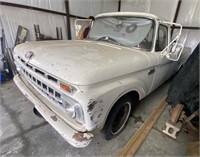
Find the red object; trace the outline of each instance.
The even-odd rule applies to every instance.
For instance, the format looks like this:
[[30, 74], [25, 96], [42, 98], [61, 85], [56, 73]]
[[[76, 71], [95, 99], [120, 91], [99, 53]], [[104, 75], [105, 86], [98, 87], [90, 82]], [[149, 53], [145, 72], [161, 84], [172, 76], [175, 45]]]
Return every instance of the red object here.
[[90, 27], [88, 27], [90, 26], [86, 27], [83, 33], [83, 38], [86, 38], [88, 35], [90, 31]]

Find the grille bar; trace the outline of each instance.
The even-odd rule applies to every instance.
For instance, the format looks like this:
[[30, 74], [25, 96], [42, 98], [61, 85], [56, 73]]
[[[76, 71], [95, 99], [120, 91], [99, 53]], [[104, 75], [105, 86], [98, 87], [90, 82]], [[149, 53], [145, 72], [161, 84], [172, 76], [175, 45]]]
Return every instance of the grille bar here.
[[53, 76], [48, 74], [44, 72], [39, 69], [32, 66], [28, 63], [25, 62], [22, 58], [18, 57], [19, 61], [24, 65], [30, 69], [34, 72], [38, 73], [39, 74], [52, 81], [56, 83], [59, 81], [54, 77]]

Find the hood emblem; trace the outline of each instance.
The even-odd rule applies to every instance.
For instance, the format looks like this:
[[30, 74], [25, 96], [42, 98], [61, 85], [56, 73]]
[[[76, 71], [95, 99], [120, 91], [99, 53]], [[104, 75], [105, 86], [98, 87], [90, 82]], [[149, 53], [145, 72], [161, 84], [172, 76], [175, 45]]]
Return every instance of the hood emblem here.
[[27, 60], [28, 62], [34, 55], [35, 54], [31, 51], [27, 51], [24, 56], [25, 56], [25, 57]]

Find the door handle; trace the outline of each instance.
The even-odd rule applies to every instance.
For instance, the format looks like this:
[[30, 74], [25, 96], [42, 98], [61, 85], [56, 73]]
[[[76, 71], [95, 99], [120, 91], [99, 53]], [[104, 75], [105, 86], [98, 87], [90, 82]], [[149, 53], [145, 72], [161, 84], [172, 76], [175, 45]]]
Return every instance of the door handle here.
[[155, 72], [155, 68], [152, 69], [151, 68], [148, 72], [148, 75], [150, 75], [154, 73]]

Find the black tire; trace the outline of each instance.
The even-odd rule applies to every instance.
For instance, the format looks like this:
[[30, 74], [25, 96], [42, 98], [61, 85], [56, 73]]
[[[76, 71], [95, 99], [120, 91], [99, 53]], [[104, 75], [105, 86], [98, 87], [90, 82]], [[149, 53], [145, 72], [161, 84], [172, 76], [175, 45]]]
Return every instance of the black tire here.
[[106, 122], [104, 127], [102, 131], [106, 140], [108, 140], [112, 139], [120, 134], [124, 129], [129, 118], [132, 108], [133, 104], [133, 100], [130, 97], [126, 96], [118, 100], [111, 110], [109, 114]]

